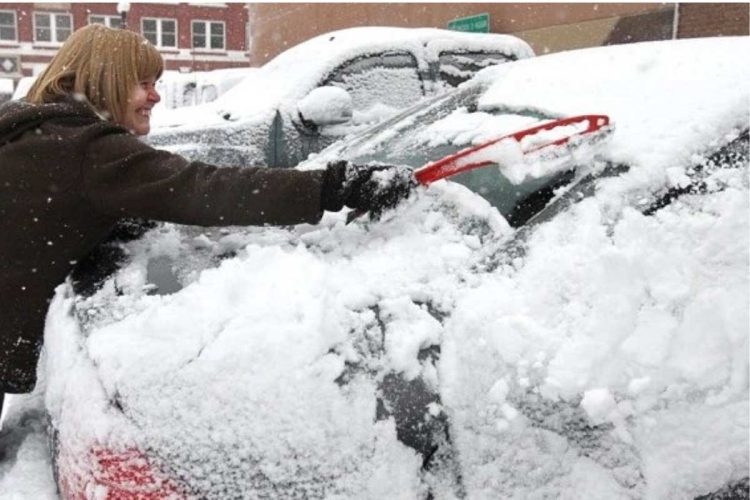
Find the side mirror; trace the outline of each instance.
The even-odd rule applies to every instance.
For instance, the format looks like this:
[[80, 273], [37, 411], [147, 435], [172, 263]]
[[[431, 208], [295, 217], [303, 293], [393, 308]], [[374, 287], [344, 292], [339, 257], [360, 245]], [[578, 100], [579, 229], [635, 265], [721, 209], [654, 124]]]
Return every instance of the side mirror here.
[[346, 90], [333, 86], [322, 86], [313, 90], [306, 96], [298, 102], [297, 108], [303, 123], [310, 123], [316, 126], [322, 126], [340, 124], [345, 123], [351, 120], [353, 115], [353, 109], [352, 98]]

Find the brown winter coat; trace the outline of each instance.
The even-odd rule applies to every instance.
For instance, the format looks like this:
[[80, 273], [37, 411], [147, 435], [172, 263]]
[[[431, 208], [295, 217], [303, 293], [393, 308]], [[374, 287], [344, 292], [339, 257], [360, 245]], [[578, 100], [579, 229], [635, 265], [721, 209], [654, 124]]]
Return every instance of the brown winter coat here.
[[314, 223], [320, 219], [322, 172], [256, 168], [226, 168], [188, 161], [181, 157], [148, 146], [123, 128], [101, 119], [88, 105], [71, 98], [54, 103], [38, 105], [15, 102], [0, 106], [0, 392], [29, 392], [35, 384], [36, 364], [43, 337], [44, 318], [54, 288], [64, 280], [74, 264], [106, 238], [121, 217], [134, 217], [205, 226]]

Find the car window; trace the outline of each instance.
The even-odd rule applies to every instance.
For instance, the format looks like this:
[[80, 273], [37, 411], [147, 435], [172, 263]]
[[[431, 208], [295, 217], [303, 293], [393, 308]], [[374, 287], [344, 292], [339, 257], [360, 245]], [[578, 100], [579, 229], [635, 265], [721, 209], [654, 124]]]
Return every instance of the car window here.
[[416, 57], [407, 52], [392, 52], [382, 54], [363, 56], [345, 63], [337, 68], [323, 81], [321, 85], [331, 85], [340, 87], [348, 91], [352, 97], [354, 109], [359, 111], [368, 110], [378, 105], [401, 109], [418, 102], [424, 96], [423, 83], [418, 70]]
[[[344, 157], [355, 163], [379, 162], [420, 167], [466, 148], [536, 124], [541, 119], [555, 119], [537, 110], [501, 108], [479, 109], [476, 102], [482, 88], [474, 87], [465, 91], [460, 91], [451, 98], [424, 108], [388, 127], [381, 126], [374, 129], [369, 141], [360, 139], [354, 148], [343, 152]], [[518, 184], [512, 182], [494, 165], [452, 176], [450, 180], [462, 184], [481, 196], [508, 218], [518, 203], [529, 195], [557, 181], [558, 176], [531, 178]]]
[[476, 52], [454, 51], [444, 51], [439, 54], [439, 72], [440, 80], [454, 87], [471, 78], [474, 74], [482, 69], [494, 65], [514, 60], [514, 58], [505, 54], [497, 52]]

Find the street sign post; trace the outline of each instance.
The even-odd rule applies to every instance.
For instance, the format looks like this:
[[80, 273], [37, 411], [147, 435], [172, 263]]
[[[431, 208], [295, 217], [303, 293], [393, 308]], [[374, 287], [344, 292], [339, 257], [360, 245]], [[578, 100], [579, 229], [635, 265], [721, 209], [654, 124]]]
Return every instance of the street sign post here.
[[487, 33], [489, 32], [489, 14], [484, 13], [476, 15], [460, 18], [449, 21], [447, 27], [452, 30], [468, 32]]

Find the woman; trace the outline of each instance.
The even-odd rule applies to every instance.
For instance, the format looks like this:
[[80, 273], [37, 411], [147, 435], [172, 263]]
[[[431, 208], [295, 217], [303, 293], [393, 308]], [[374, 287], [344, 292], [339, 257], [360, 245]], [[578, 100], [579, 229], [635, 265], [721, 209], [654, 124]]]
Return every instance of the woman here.
[[64, 280], [72, 267], [108, 235], [121, 217], [135, 217], [203, 226], [317, 223], [325, 210], [339, 211], [344, 205], [362, 211], [380, 212], [407, 196], [415, 184], [410, 173], [394, 167], [357, 167], [339, 161], [318, 172], [283, 169], [215, 167], [151, 148], [135, 137], [149, 133], [151, 111], [160, 98], [154, 86], [164, 67], [158, 51], [141, 36], [133, 32], [92, 25], [78, 30], [68, 39], [28, 93], [25, 102], [8, 103], [0, 108], [0, 329], [0, 394], [30, 392], [35, 385], [37, 360], [42, 341], [45, 313], [54, 288]]

